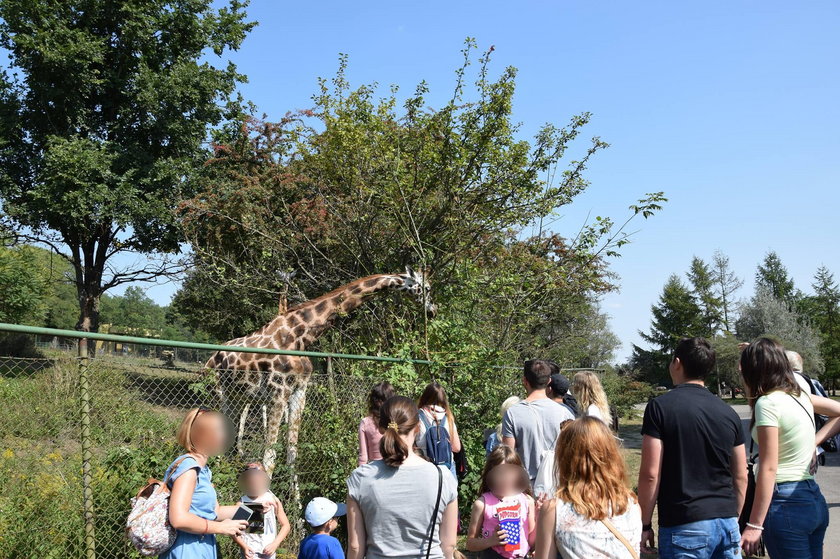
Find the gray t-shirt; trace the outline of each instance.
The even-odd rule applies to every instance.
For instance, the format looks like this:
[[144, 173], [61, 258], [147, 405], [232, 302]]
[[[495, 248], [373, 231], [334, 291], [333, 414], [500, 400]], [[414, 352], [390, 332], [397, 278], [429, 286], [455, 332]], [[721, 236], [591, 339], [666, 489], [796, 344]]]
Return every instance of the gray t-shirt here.
[[408, 466], [390, 467], [379, 459], [355, 469], [347, 480], [348, 493], [359, 505], [364, 519], [367, 536], [366, 559], [403, 558], [425, 558], [429, 533], [437, 495], [439, 475], [436, 469], [440, 468], [442, 475], [441, 499], [438, 516], [435, 520], [430, 558], [443, 559], [443, 554], [440, 547], [439, 529], [445, 507], [457, 498], [457, 482], [447, 469], [425, 462]]
[[575, 418], [568, 408], [550, 399], [546, 398], [530, 402], [524, 401], [509, 408], [502, 421], [502, 437], [514, 437], [516, 444], [516, 450], [520, 456], [533, 484], [538, 472], [542, 454], [554, 445], [559, 434], [561, 423]]

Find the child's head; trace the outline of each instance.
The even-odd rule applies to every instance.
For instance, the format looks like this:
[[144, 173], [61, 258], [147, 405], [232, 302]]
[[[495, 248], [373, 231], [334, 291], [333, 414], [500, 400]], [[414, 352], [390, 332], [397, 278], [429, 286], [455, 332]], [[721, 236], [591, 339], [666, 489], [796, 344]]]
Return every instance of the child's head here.
[[269, 490], [270, 481], [265, 469], [261, 463], [256, 462], [247, 464], [240, 472], [238, 479], [240, 488], [243, 494], [255, 498], [261, 496]]
[[305, 509], [305, 518], [312, 528], [313, 533], [323, 533], [328, 534], [335, 530], [338, 525], [338, 517], [346, 515], [346, 506], [342, 503], [335, 503], [328, 499], [321, 497], [316, 497], [309, 502]]
[[384, 402], [395, 395], [395, 391], [392, 385], [386, 380], [375, 385], [371, 390], [368, 397], [368, 414], [378, 422], [379, 417], [379, 410]]
[[521, 459], [514, 449], [505, 445], [500, 445], [489, 454], [481, 475], [479, 493], [491, 492], [498, 496], [508, 496], [520, 493], [531, 494], [530, 481], [527, 472], [524, 468]]

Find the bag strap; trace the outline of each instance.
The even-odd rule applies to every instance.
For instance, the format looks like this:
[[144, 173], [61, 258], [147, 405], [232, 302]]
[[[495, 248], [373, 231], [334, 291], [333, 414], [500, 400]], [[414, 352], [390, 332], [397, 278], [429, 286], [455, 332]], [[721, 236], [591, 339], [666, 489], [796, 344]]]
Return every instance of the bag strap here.
[[169, 480], [172, 475], [177, 469], [181, 464], [183, 462], [188, 458], [192, 458], [195, 460], [190, 454], [186, 454], [181, 458], [175, 461], [170, 467], [166, 473], [162, 483], [166, 487]]
[[803, 409], [803, 410], [809, 418], [816, 431], [816, 424], [812, 413], [808, 412], [807, 408], [795, 397], [791, 394], [788, 395]]
[[623, 534], [621, 534], [618, 530], [608, 519], [605, 518], [600, 521], [626, 548], [630, 553], [633, 559], [639, 559], [639, 555], [637, 550], [633, 547]]
[[441, 468], [436, 465], [434, 466], [438, 473], [438, 485], [437, 496], [432, 517], [427, 549], [426, 559], [429, 559], [432, 545], [433, 538], [439, 510], [442, 491], [442, 481], [443, 477]]

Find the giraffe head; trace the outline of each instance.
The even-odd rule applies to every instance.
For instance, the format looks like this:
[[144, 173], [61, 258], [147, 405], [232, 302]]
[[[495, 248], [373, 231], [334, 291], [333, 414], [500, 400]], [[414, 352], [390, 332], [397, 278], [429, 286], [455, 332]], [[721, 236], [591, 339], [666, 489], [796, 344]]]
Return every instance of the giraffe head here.
[[429, 281], [429, 274], [424, 271], [417, 272], [407, 265], [404, 273], [397, 276], [403, 281], [398, 290], [408, 292], [419, 304], [423, 306], [425, 311], [429, 316], [434, 317], [437, 311], [437, 305], [432, 302], [431, 297], [431, 285]]

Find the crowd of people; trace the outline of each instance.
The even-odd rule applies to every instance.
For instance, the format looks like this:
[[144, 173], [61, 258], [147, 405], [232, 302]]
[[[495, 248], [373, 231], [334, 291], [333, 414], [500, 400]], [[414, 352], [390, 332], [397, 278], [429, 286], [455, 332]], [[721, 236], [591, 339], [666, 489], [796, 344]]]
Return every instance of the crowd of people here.
[[[523, 372], [524, 400], [512, 395], [501, 405], [501, 423], [483, 433], [486, 456], [468, 521], [464, 522], [466, 550], [486, 559], [533, 557], [537, 559], [638, 559], [641, 551], [652, 552], [656, 541], [653, 530], [654, 510], [658, 512], [658, 552], [660, 558], [734, 558], [766, 548], [772, 559], [820, 559], [828, 521], [828, 508], [814, 477], [818, 447], [840, 432], [840, 403], [814, 393], [812, 381], [802, 374], [801, 359], [765, 337], [742, 348], [740, 367], [752, 414], [750, 451], [745, 446], [740, 418], [733, 409], [705, 388], [704, 381], [715, 368], [715, 351], [702, 337], [681, 339], [668, 368], [675, 388], [649, 402], [644, 414], [641, 465], [636, 493], [632, 490], [621, 445], [613, 429], [610, 407], [597, 373], [579, 371], [569, 381], [555, 364], [546, 360], [525, 361]], [[422, 558], [453, 559], [459, 527], [457, 457], [463, 445], [444, 387], [436, 382], [427, 385], [417, 401], [397, 394], [387, 381], [370, 390], [367, 415], [359, 423], [358, 467], [348, 476], [346, 505], [320, 497], [307, 504], [304, 516], [312, 532], [300, 545], [299, 559], [345, 559], [345, 550], [331, 534], [346, 513], [347, 531], [346, 559]], [[259, 503], [265, 515], [261, 534], [246, 533], [248, 521], [234, 519], [238, 506], [219, 506], [206, 460], [224, 450], [224, 424], [218, 413], [200, 407], [187, 413], [177, 437], [187, 453], [175, 460], [163, 478], [171, 491], [168, 518], [178, 537], [163, 559], [215, 559], [215, 535], [230, 535], [239, 544], [246, 559], [273, 559], [291, 525], [260, 463], [248, 464], [240, 475], [244, 503]], [[815, 413], [828, 418], [817, 425]]]

